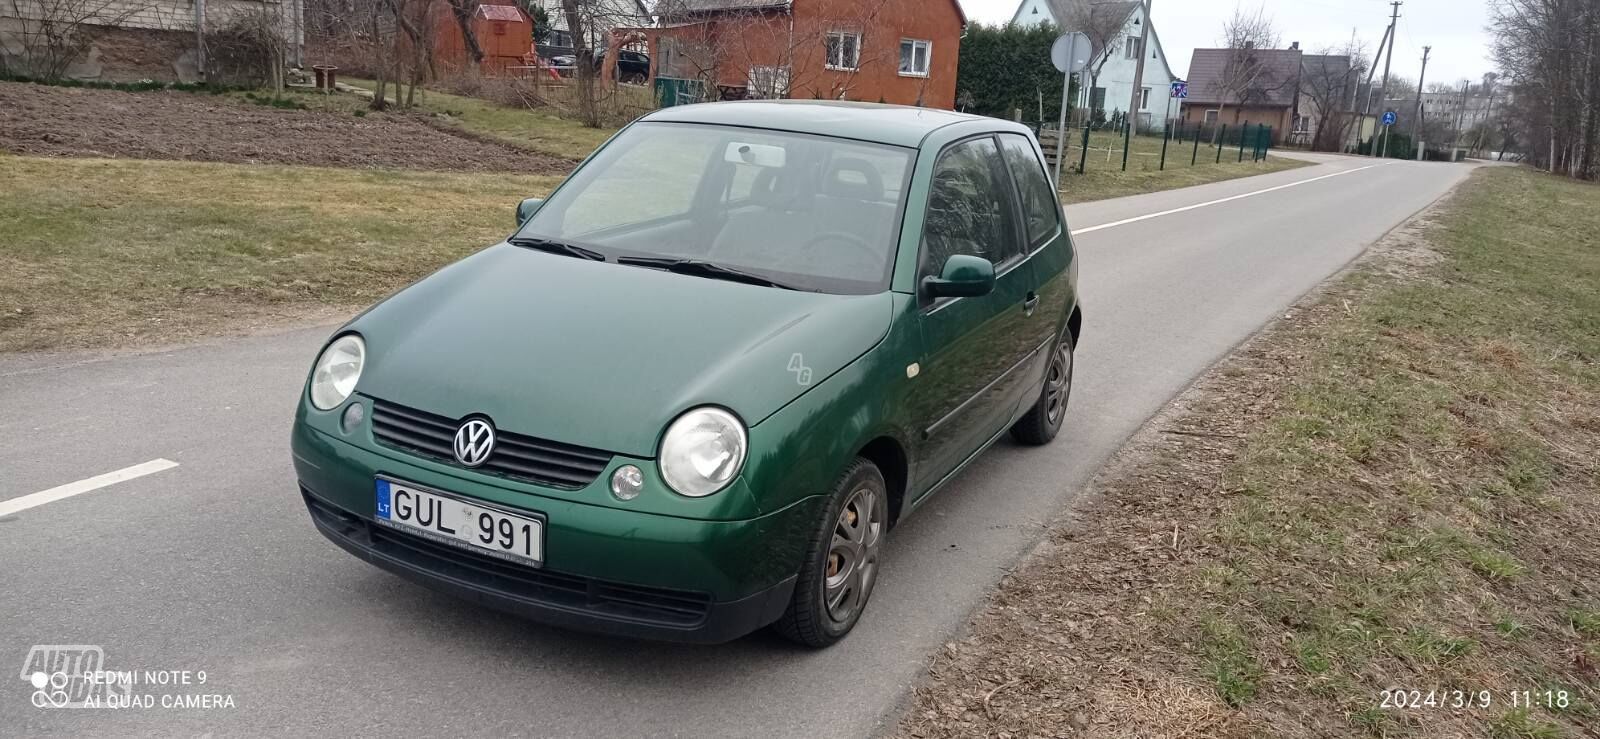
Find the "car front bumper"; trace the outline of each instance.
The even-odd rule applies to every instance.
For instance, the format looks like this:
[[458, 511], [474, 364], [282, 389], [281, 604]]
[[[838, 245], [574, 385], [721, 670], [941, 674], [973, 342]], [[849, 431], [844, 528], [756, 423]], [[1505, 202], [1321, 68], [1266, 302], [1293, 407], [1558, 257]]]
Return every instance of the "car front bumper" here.
[[801, 553], [821, 499], [811, 498], [772, 514], [744, 521], [704, 521], [601, 507], [555, 496], [530, 496], [517, 507], [547, 516], [544, 566], [508, 563], [451, 546], [438, 544], [375, 523], [374, 479], [381, 474], [469, 497], [505, 502], [507, 490], [474, 478], [466, 470], [446, 475], [432, 465], [411, 461], [405, 454], [366, 448], [296, 423], [291, 442], [302, 497], [318, 530], [341, 548], [377, 566], [428, 587], [510, 613], [560, 627], [653, 640], [705, 643], [728, 642], [777, 620], [789, 602]]

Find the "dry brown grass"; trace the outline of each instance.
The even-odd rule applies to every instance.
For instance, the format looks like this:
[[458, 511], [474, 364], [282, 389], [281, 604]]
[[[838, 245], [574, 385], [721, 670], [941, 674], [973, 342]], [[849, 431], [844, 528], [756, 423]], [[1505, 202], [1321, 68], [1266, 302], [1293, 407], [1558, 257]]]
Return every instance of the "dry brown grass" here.
[[[1421, 224], [1376, 248], [1361, 267], [1307, 301], [1201, 380], [1099, 478], [1090, 502], [1000, 588], [964, 638], [937, 657], [899, 731], [912, 736], [1583, 736], [1600, 730], [1600, 433], [1594, 421], [1600, 391], [1600, 189], [1515, 170], [1484, 170], [1430, 223]], [[1384, 689], [1444, 691], [1446, 706], [1382, 709]], [[1451, 708], [1455, 690], [1490, 693], [1490, 707]], [[1566, 694], [1566, 705], [1517, 706], [1516, 694]]]

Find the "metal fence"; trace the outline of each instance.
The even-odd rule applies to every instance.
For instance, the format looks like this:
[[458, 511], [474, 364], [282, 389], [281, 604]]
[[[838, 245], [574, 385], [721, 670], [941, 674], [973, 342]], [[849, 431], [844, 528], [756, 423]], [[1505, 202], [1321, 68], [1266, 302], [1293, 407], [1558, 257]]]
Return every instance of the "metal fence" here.
[[1056, 165], [1058, 148], [1063, 154], [1062, 171], [1083, 174], [1092, 169], [1118, 168], [1122, 171], [1162, 171], [1174, 167], [1193, 167], [1264, 160], [1271, 149], [1273, 128], [1265, 124], [1209, 125], [1173, 120], [1166, 123], [1160, 130], [1134, 135], [1125, 123], [1119, 129], [1068, 127], [1066, 140], [1062, 143], [1059, 129], [1049, 127], [1038, 130], [1040, 142], [1052, 166]]

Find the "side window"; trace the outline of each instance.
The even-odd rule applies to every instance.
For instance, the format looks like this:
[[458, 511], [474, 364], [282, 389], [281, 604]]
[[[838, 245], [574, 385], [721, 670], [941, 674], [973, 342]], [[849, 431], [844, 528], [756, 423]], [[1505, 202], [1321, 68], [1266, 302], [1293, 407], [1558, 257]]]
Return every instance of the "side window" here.
[[950, 256], [964, 254], [984, 257], [997, 265], [1022, 252], [1016, 242], [1009, 186], [1002, 178], [1003, 172], [997, 167], [999, 152], [993, 139], [987, 137], [961, 143], [945, 151], [936, 163], [927, 208], [923, 239], [922, 274], [936, 276]]
[[1030, 246], [1037, 247], [1045, 240], [1054, 236], [1060, 225], [1061, 208], [1041, 161], [1030, 142], [1024, 136], [1013, 134], [1002, 134], [1001, 139], [1006, 163], [1016, 183], [1020, 197], [1024, 222]]

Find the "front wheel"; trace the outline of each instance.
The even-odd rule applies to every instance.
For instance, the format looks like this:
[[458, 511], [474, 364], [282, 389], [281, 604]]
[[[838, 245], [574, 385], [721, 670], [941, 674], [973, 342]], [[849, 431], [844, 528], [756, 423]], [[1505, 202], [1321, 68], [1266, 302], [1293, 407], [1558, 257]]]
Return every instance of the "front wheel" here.
[[827, 647], [844, 638], [860, 619], [877, 579], [881, 546], [887, 529], [887, 487], [880, 470], [869, 460], [857, 458], [843, 473], [828, 498], [828, 502], [812, 535], [789, 607], [773, 628], [791, 641], [815, 648]]
[[1038, 446], [1048, 444], [1057, 436], [1064, 421], [1072, 385], [1074, 350], [1074, 342], [1071, 331], [1063, 333], [1053, 353], [1041, 394], [1032, 408], [1011, 429], [1012, 436], [1021, 444]]

